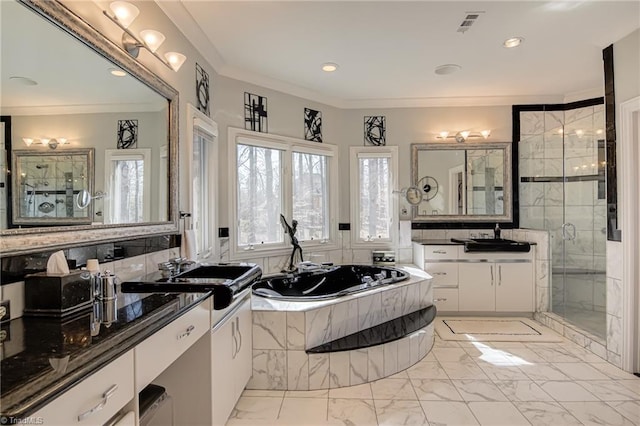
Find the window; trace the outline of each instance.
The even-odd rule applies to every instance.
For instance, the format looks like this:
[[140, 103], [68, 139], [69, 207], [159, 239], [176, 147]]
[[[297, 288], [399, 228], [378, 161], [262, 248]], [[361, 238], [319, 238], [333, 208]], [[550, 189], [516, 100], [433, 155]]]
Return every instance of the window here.
[[191, 186], [191, 218], [185, 220], [185, 226], [190, 227], [194, 230], [196, 256], [198, 260], [214, 258], [217, 251], [215, 234], [217, 230], [216, 211], [217, 205], [216, 201], [217, 175], [217, 146], [216, 142], [218, 134], [217, 124], [194, 107], [188, 103], [188, 115], [191, 119], [187, 131], [191, 141], [191, 167], [189, 171]]
[[108, 201], [105, 205], [105, 223], [115, 223], [119, 224], [148, 222], [150, 218], [150, 169], [149, 165], [151, 149], [128, 149], [126, 150], [105, 150], [106, 176], [105, 176], [107, 199]]
[[397, 214], [396, 201], [393, 195], [396, 180], [397, 158], [397, 147], [351, 147], [350, 152], [351, 180], [352, 198], [351, 212], [352, 220], [352, 244], [382, 244], [389, 245], [395, 241], [396, 218]]
[[333, 247], [336, 233], [337, 201], [337, 146], [326, 144], [319, 144], [286, 137], [269, 135], [229, 128], [229, 140], [236, 142], [231, 151], [233, 157], [230, 162], [234, 166], [232, 173], [235, 183], [232, 193], [232, 217], [236, 227], [231, 230], [232, 247], [235, 257], [248, 257], [251, 250], [280, 250], [284, 252], [290, 247], [290, 239], [283, 229], [280, 219], [281, 213], [291, 226], [294, 219], [298, 222], [296, 237], [303, 247]]
[[258, 244], [269, 244], [278, 243], [283, 240], [283, 232], [279, 224], [279, 214], [283, 212], [282, 163], [283, 150], [238, 144], [237, 149], [237, 203], [238, 221], [237, 233], [239, 246], [246, 246]]

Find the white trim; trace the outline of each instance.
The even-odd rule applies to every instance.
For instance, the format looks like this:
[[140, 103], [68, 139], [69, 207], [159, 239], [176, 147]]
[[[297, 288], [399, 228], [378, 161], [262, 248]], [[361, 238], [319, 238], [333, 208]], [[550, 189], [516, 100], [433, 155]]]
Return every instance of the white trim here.
[[217, 123], [196, 108], [193, 104], [187, 103], [186, 149], [187, 167], [187, 180], [188, 184], [187, 201], [188, 211], [192, 213], [194, 209], [192, 192], [193, 190], [192, 183], [194, 178], [192, 165], [193, 157], [193, 150], [194, 128], [198, 128], [202, 131], [212, 136], [213, 142], [208, 155], [208, 163], [210, 175], [215, 177], [216, 182], [207, 184], [209, 200], [216, 200], [215, 205], [209, 209], [209, 217], [207, 221], [205, 230], [209, 235], [209, 240], [211, 244], [209, 253], [202, 253], [198, 255], [198, 260], [211, 259], [217, 261], [219, 252], [218, 229], [218, 211], [220, 204], [217, 197], [220, 180], [218, 162], [218, 149], [219, 144], [218, 135], [219, 135]]
[[[398, 218], [399, 204], [397, 196], [398, 182], [398, 146], [352, 146], [349, 148], [350, 156], [349, 160], [350, 178], [350, 186], [352, 193], [350, 199], [351, 231], [351, 246], [354, 248], [363, 248], [367, 247], [376, 248], [393, 248], [397, 246], [399, 230], [399, 222]], [[390, 172], [391, 176], [390, 189], [392, 192], [390, 195], [392, 207], [391, 214], [390, 238], [382, 240], [365, 241], [359, 238], [358, 232], [360, 219], [359, 216], [359, 196], [358, 192], [359, 184], [359, 169], [358, 160], [361, 158], [390, 158]]]
[[228, 127], [229, 196], [229, 216], [230, 220], [229, 241], [229, 251], [231, 259], [247, 259], [290, 254], [290, 245], [286, 235], [282, 243], [274, 243], [240, 248], [237, 244], [236, 228], [238, 223], [237, 212], [237, 144], [265, 147], [283, 151], [282, 160], [283, 177], [282, 182], [283, 203], [282, 207], [285, 217], [290, 218], [292, 214], [292, 165], [292, 152], [329, 156], [329, 213], [330, 217], [329, 228], [329, 239], [323, 243], [319, 241], [299, 241], [302, 248], [308, 252], [313, 252], [337, 249], [338, 229], [337, 221], [338, 215], [338, 146], [331, 144], [305, 141], [295, 138], [258, 132], [238, 128]]
[[640, 178], [637, 167], [640, 162], [640, 151], [637, 144], [640, 131], [634, 124], [640, 114], [640, 96], [620, 104], [620, 135], [619, 139], [620, 153], [620, 167], [618, 174], [621, 190], [622, 205], [620, 210], [621, 218], [622, 242], [622, 329], [622, 367], [627, 371], [640, 371], [640, 287], [638, 264], [640, 260], [639, 234], [640, 210]]

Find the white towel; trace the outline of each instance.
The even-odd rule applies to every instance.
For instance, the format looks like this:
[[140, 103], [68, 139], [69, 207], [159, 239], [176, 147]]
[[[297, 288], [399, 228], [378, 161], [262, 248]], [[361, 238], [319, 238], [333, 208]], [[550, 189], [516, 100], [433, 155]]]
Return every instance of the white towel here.
[[51, 255], [47, 262], [47, 269], [46, 271], [48, 275], [66, 275], [70, 273], [66, 258], [63, 251], [57, 251]]
[[181, 253], [181, 257], [183, 257], [190, 261], [196, 261], [197, 259], [196, 240], [196, 236], [194, 230], [185, 230], [182, 235]]

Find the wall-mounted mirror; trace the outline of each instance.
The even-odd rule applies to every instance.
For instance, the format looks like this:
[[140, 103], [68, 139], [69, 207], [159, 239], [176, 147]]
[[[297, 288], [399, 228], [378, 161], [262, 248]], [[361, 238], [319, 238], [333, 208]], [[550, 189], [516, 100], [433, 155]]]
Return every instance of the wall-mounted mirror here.
[[[52, 158], [58, 158], [78, 149], [93, 149], [94, 173], [87, 187], [92, 194], [102, 192], [106, 196], [92, 201], [92, 209], [84, 211], [83, 225], [40, 215], [35, 223], [20, 207], [23, 200], [15, 193], [22, 190], [19, 181], [8, 186], [15, 192], [1, 199], [0, 211], [5, 217], [0, 224], [6, 224], [0, 232], [3, 237], [0, 246], [4, 255], [117, 238], [177, 232], [177, 92], [58, 1], [0, 1], [2, 53], [0, 114], [10, 127], [4, 146], [7, 162], [12, 161], [14, 151], [28, 151], [30, 158], [42, 158], [33, 164], [45, 164]], [[40, 202], [46, 211], [51, 207], [46, 200]], [[12, 172], [8, 177], [19, 180], [20, 176]], [[64, 203], [59, 203], [55, 209], [43, 214], [50, 215]], [[46, 141], [57, 138], [55, 146]], [[136, 211], [134, 217], [125, 213]]]
[[85, 149], [69, 150], [47, 153], [43, 153], [26, 150], [16, 150], [12, 152], [13, 160], [12, 168], [15, 172], [13, 179], [12, 197], [13, 205], [12, 212], [13, 216], [11, 222], [16, 225], [89, 224], [93, 213], [89, 202], [84, 209], [78, 206], [79, 195], [86, 191], [90, 193], [93, 189], [94, 175], [94, 148]]
[[511, 143], [432, 143], [430, 144], [412, 144], [412, 183], [422, 191], [422, 201], [412, 209], [414, 221], [443, 222], [510, 222], [512, 218], [512, 172]]

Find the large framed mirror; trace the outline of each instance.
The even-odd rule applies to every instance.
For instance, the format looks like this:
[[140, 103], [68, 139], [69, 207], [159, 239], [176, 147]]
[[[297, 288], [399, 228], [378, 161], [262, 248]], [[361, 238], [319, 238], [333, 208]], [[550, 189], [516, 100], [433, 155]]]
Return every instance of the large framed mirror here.
[[[178, 92], [58, 1], [17, 0], [0, 2], [2, 53], [0, 113], [5, 130], [4, 157], [7, 165], [15, 164], [13, 172], [7, 170], [0, 212], [3, 216], [0, 243], [2, 256], [73, 246], [87, 242], [104, 242], [133, 237], [178, 233], [178, 211], [177, 184]], [[22, 191], [20, 176], [16, 169], [27, 156], [36, 164], [53, 169], [52, 159], [68, 157], [78, 150], [92, 150], [92, 173], [86, 175], [88, 193], [105, 195], [91, 198], [91, 204], [78, 221], [54, 218], [48, 200], [39, 201], [46, 213], [39, 212], [38, 219], [23, 215], [20, 208], [28, 199], [30, 191]], [[42, 178], [44, 168], [33, 172], [43, 185], [50, 175]]]
[[413, 207], [413, 221], [438, 223], [481, 223], [511, 222], [513, 217], [512, 206], [512, 144], [507, 142], [488, 143], [436, 143], [412, 144], [411, 158], [412, 164], [412, 184], [422, 191], [422, 201]]

